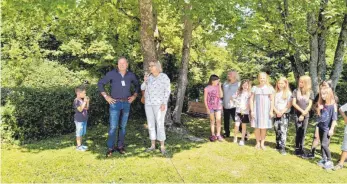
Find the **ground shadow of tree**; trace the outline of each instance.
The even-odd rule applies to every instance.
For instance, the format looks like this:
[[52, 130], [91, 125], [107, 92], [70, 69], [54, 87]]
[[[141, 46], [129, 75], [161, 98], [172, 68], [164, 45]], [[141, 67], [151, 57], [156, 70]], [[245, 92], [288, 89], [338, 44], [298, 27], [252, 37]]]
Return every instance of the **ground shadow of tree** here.
[[[201, 143], [202, 144], [207, 141], [193, 142], [186, 138], [186, 135], [179, 134], [171, 132], [167, 132], [167, 138], [166, 145], [168, 154], [162, 155], [158, 148], [154, 151], [149, 153], [145, 152], [146, 148], [150, 146], [150, 142], [148, 132], [144, 125], [147, 121], [143, 118], [130, 119], [127, 126], [127, 130], [125, 144], [126, 154], [121, 154], [117, 152], [114, 152], [111, 157], [106, 157], [107, 148], [106, 144], [108, 132], [108, 126], [101, 124], [92, 127], [87, 130], [87, 135], [85, 139], [87, 143], [88, 147], [88, 151], [96, 155], [96, 159], [116, 159], [130, 157], [135, 157], [146, 158], [155, 156], [156, 157], [163, 157], [172, 158], [175, 154], [185, 150], [189, 150], [193, 148], [199, 148]], [[50, 149], [55, 149], [57, 150], [69, 147], [74, 150], [75, 142], [75, 138], [74, 133], [69, 133], [71, 134], [54, 137], [48, 139], [35, 142], [29, 144], [23, 145], [21, 151], [24, 152], [38, 153], [42, 151]], [[160, 146], [157, 144], [157, 148]]]
[[[120, 159], [128, 157], [138, 157], [142, 158], [157, 157], [163, 157], [159, 150], [148, 153], [145, 152], [145, 149], [150, 146], [150, 142], [147, 130], [144, 125], [146, 121], [144, 117], [141, 118], [131, 117], [127, 125], [126, 146], [126, 154], [122, 155], [116, 152], [109, 158], [106, 157], [106, 144], [108, 128], [107, 123], [98, 124], [88, 129], [86, 140], [89, 147], [89, 152], [96, 155], [96, 159]], [[204, 139], [200, 142], [194, 142], [187, 139], [187, 135], [184, 135], [171, 132], [167, 132], [167, 140], [166, 142], [168, 153], [165, 157], [171, 158], [177, 153], [199, 147], [207, 142], [210, 134], [209, 120], [204, 118], [194, 118], [184, 115], [183, 120], [186, 128], [190, 134]], [[44, 140], [22, 146], [22, 152], [28, 152], [26, 151], [37, 153], [44, 150], [51, 149], [61, 149], [69, 147], [74, 150], [75, 140], [74, 132], [70, 134], [54, 137]], [[291, 121], [289, 126], [286, 149], [288, 154], [294, 154], [295, 146], [295, 127], [293, 122]], [[306, 152], [310, 147], [313, 139], [313, 135], [315, 126], [311, 122], [308, 127], [305, 144]], [[269, 129], [267, 133], [268, 137], [266, 143], [267, 149], [276, 149], [275, 136], [273, 129]], [[340, 125], [336, 130], [335, 134], [332, 138], [331, 143], [337, 145], [341, 144], [343, 137], [343, 126]], [[308, 161], [315, 165], [320, 158], [320, 147], [318, 147], [316, 158]], [[245, 146], [255, 147], [255, 139], [251, 138], [246, 142]], [[332, 156], [335, 162], [339, 159], [341, 153], [332, 152]], [[233, 137], [224, 139], [228, 142], [233, 142]], [[253, 129], [248, 126], [248, 130], [253, 134]]]

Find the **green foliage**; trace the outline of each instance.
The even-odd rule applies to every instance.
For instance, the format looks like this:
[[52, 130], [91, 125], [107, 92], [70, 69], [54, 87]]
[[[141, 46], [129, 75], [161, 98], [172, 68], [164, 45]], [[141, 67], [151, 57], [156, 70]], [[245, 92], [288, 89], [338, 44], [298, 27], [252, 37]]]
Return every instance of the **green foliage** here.
[[347, 89], [347, 83], [345, 82], [341, 83], [343, 82], [339, 83], [336, 87], [336, 95], [338, 96], [339, 100], [339, 104], [342, 105], [346, 103], [347, 103], [347, 97], [346, 93]]
[[[18, 132], [22, 126], [16, 121], [21, 118], [18, 113], [20, 103], [29, 103], [29, 99], [23, 98], [23, 93], [28, 94], [33, 102], [29, 108], [31, 112], [42, 113], [33, 109], [48, 108], [40, 103], [35, 103], [40, 96], [35, 96], [34, 91], [41, 95], [49, 96], [49, 91], [58, 96], [72, 93], [69, 98], [73, 96], [73, 87], [87, 79], [94, 86], [99, 79], [114, 67], [119, 56], [126, 56], [130, 62], [130, 69], [142, 80], [143, 74], [139, 29], [140, 28], [138, 0], [120, 1], [115, 0], [105, 1], [92, 0], [64, 1], [60, 0], [52, 1], [33, 0], [33, 1], [6, 0], [1, 1], [2, 11], [1, 44], [2, 60], [1, 64], [2, 74], [1, 78], [2, 92], [1, 104], [8, 102], [3, 112], [9, 124], [17, 126], [6, 127], [11, 132]], [[193, 21], [193, 38], [190, 46], [189, 79], [186, 101], [202, 97], [203, 88], [211, 74], [216, 74], [226, 81], [226, 71], [233, 69], [238, 71], [243, 79], [249, 79], [255, 81], [257, 74], [261, 71], [269, 71], [273, 82], [280, 76], [288, 77], [292, 86], [296, 86], [289, 59], [293, 56], [295, 47], [299, 48], [302, 60], [306, 71], [309, 57], [309, 37], [306, 26], [306, 14], [310, 11], [318, 12], [320, 1], [303, 1], [299, 0], [289, 1], [289, 15], [286, 20], [291, 26], [290, 31], [286, 30], [282, 18], [284, 5], [282, 0], [269, 1], [259, 0], [248, 1], [238, 0], [232, 1], [228, 0], [208, 1], [191, 0], [192, 10], [190, 15]], [[183, 24], [182, 17], [185, 1], [159, 0], [153, 0], [153, 7], [156, 14], [158, 31], [155, 35], [160, 60], [163, 64], [164, 71], [171, 78], [173, 95], [175, 94], [181, 61], [183, 40], [182, 36]], [[326, 8], [327, 28], [327, 73], [330, 73], [343, 13], [346, 12], [344, 2], [331, 0]], [[142, 107], [137, 101], [133, 106], [134, 112], [143, 113]], [[344, 84], [337, 88], [339, 97], [343, 99]], [[48, 122], [42, 117], [34, 117], [29, 121], [43, 121]], [[287, 40], [291, 34], [296, 41], [295, 46]], [[344, 70], [342, 76], [341, 84], [345, 81], [347, 74]], [[17, 133], [9, 137], [25, 138], [26, 134], [21, 136]], [[58, 125], [64, 127], [63, 120], [56, 121]], [[94, 96], [99, 98], [96, 91], [90, 91]], [[65, 103], [53, 103], [55, 104], [66, 105]], [[59, 89], [56, 94], [53, 89]], [[9, 94], [7, 89], [14, 92]], [[63, 105], [60, 109], [67, 108]], [[15, 95], [19, 99], [13, 99]], [[66, 101], [69, 107], [71, 103]]]
[[[8, 96], [7, 96], [5, 105], [2, 112], [2, 122], [1, 129], [4, 131], [3, 138], [10, 141], [17, 140], [22, 143], [68, 133], [75, 131], [75, 125], [73, 119], [73, 115], [74, 113], [72, 104], [75, 97], [74, 87], [64, 87], [34, 88], [21, 87], [19, 88], [13, 88]], [[99, 124], [108, 125], [109, 115], [108, 104], [100, 94], [95, 84], [87, 87], [87, 94], [90, 98], [91, 102], [90, 103], [88, 126], [93, 126]], [[143, 116], [139, 99], [132, 104], [131, 115], [136, 117]]]
[[[6, 101], [6, 105], [4, 107], [2, 118], [2, 127], [7, 134], [5, 138], [11, 138], [23, 142], [35, 139], [41, 139], [43, 138], [70, 132], [74, 130], [72, 101], [75, 99], [74, 88], [44, 88], [38, 89], [21, 87], [23, 88], [13, 88]], [[98, 102], [97, 94], [95, 92], [91, 98], [92, 103]], [[95, 118], [101, 121], [103, 113], [99, 113], [100, 117]], [[94, 111], [98, 111], [98, 108], [94, 106]], [[92, 121], [91, 124], [98, 123]], [[103, 112], [108, 112], [103, 109], [102, 109]]]
[[[69, 70], [65, 67], [61, 65], [56, 62], [50, 61], [40, 62], [42, 61], [37, 61], [34, 65], [34, 63], [29, 64], [21, 70], [25, 70], [26, 75], [21, 77], [20, 86], [31, 88], [39, 88], [43, 87], [47, 88], [51, 87], [70, 86], [76, 86], [84, 80], [89, 79], [86, 74], [82, 74], [77, 72], [75, 73]], [[18, 86], [18, 85], [13, 78], [16, 74], [16, 70], [11, 69], [13, 68], [4, 63], [2, 71], [2, 78], [1, 78], [3, 86], [12, 88]]]

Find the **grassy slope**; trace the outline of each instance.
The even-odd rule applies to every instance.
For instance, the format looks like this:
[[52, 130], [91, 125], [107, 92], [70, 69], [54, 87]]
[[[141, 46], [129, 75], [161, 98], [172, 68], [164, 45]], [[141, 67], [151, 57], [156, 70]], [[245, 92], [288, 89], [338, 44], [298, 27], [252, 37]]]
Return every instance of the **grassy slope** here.
[[[267, 138], [268, 149], [264, 151], [254, 149], [254, 137], [243, 147], [231, 143], [232, 139], [228, 139], [221, 143], [217, 142], [213, 143], [209, 142], [192, 143], [178, 135], [170, 133], [168, 135], [168, 149], [171, 154], [167, 157], [162, 157], [159, 152], [147, 153], [143, 152], [149, 144], [147, 131], [142, 128], [143, 120], [131, 120], [128, 125], [127, 139], [127, 155], [114, 154], [111, 158], [105, 158], [105, 143], [107, 136], [107, 127], [101, 125], [88, 130], [88, 144], [91, 151], [83, 152], [77, 152], [74, 148], [74, 134], [57, 137], [22, 146], [2, 145], [1, 156], [2, 161], [1, 170], [1, 182], [318, 182], [322, 183], [331, 182], [347, 182], [347, 169], [334, 172], [328, 172], [320, 168], [316, 164], [320, 157], [310, 161], [302, 159], [292, 155], [294, 139], [293, 124], [289, 132], [288, 145], [290, 154], [284, 157], [274, 150], [275, 138], [272, 130]], [[207, 120], [186, 117], [186, 123], [193, 134], [205, 138], [209, 133], [209, 124]], [[331, 146], [335, 163], [339, 157], [343, 131], [343, 126], [341, 122], [337, 132], [333, 138]], [[313, 131], [311, 127], [306, 142], [308, 147], [311, 142]]]

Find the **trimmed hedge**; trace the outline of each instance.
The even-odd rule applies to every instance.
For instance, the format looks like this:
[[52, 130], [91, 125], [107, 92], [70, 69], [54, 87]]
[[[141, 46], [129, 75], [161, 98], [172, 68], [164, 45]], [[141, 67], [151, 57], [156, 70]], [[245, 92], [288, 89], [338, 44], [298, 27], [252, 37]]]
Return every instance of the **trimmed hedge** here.
[[[2, 123], [1, 128], [3, 133], [2, 136], [5, 140], [16, 140], [21, 143], [25, 143], [32, 140], [39, 140], [45, 138], [68, 133], [75, 131], [75, 126], [73, 120], [73, 115], [74, 113], [72, 104], [75, 97], [74, 88], [70, 87], [62, 88], [45, 88], [41, 89], [20, 87], [22, 88], [6, 89], [6, 99], [2, 99]], [[92, 126], [100, 123], [108, 125], [109, 113], [109, 107], [107, 103], [98, 91], [96, 86], [87, 86], [87, 94], [91, 100], [89, 114], [88, 126]], [[143, 115], [143, 108], [140, 104], [139, 99], [132, 104], [132, 115]]]

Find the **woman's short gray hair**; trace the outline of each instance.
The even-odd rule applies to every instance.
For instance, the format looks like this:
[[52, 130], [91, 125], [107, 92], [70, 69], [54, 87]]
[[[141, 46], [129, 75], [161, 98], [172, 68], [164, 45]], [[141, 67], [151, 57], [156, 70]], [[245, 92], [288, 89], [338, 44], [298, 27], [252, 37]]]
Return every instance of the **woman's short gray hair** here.
[[160, 62], [158, 61], [152, 61], [149, 63], [154, 63], [154, 64], [156, 67], [159, 73], [162, 73], [163, 69], [162, 71], [162, 66]]

